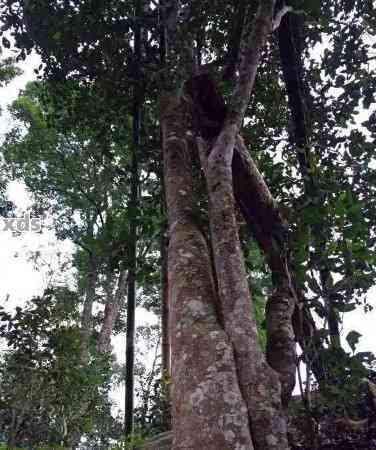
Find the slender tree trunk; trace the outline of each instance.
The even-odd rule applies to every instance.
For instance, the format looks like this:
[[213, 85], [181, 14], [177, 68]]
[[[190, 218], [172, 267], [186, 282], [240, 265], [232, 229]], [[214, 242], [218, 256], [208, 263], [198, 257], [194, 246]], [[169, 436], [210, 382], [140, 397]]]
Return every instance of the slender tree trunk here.
[[126, 293], [127, 287], [127, 274], [126, 270], [121, 270], [118, 278], [118, 282], [115, 294], [109, 293], [108, 294], [104, 312], [104, 317], [102, 326], [98, 337], [97, 346], [97, 351], [100, 353], [108, 353], [111, 349], [111, 337], [113, 328], [120, 309], [122, 307]]
[[12, 416], [10, 429], [8, 433], [8, 439], [7, 444], [9, 448], [17, 447], [16, 446], [17, 442], [18, 424], [19, 422], [17, 412], [13, 407], [12, 412]]
[[134, 389], [134, 349], [135, 327], [136, 293], [136, 268], [137, 257], [136, 253], [137, 243], [137, 220], [135, 216], [138, 203], [138, 187], [139, 181], [137, 157], [134, 150], [133, 154], [130, 208], [131, 211], [129, 234], [128, 256], [129, 260], [128, 273], [127, 315], [126, 342], [126, 354], [125, 407], [125, 434], [129, 436], [133, 431]]
[[[166, 197], [163, 167], [162, 165], [159, 176], [161, 184], [161, 214], [163, 218], [160, 234], [160, 248], [161, 268], [160, 272], [161, 280], [161, 289], [160, 293], [161, 303], [161, 336], [162, 372], [165, 375], [170, 375], [171, 357], [170, 345], [169, 328], [170, 306], [169, 308], [168, 283], [168, 221], [166, 215], [167, 214], [166, 207]], [[162, 132], [161, 134], [161, 142], [163, 141]]]
[[[267, 261], [273, 277], [273, 285], [277, 291], [280, 286], [289, 286], [289, 291], [285, 294], [294, 296], [296, 302], [292, 319], [295, 338], [310, 362], [310, 366], [317, 380], [322, 380], [324, 376], [324, 370], [319, 355], [319, 351], [322, 346], [317, 340], [317, 328], [310, 312], [305, 305], [307, 304], [304, 294], [294, 281], [294, 277], [288, 252], [286, 252], [286, 242], [288, 226], [281, 214], [277, 203], [272, 196], [245, 146], [239, 142], [235, 149], [232, 164], [234, 192], [237, 203], [244, 217], [250, 231], [267, 257]], [[268, 359], [272, 366], [278, 370], [277, 366], [272, 361], [273, 345], [270, 345], [268, 353]], [[285, 392], [283, 396], [285, 402], [288, 397], [289, 387], [293, 383], [287, 383], [284, 388]], [[289, 369], [287, 373], [295, 372], [295, 361], [294, 366]], [[269, 322], [269, 332], [272, 324]], [[284, 361], [288, 364], [289, 358]], [[278, 350], [274, 355], [278, 356]], [[275, 333], [271, 332], [270, 337]]]
[[186, 110], [179, 99], [171, 96], [164, 98], [161, 106], [166, 189], [169, 224], [169, 249], [168, 254], [169, 296], [171, 308], [170, 328], [172, 359], [172, 409], [174, 437], [173, 449], [203, 449], [207, 450], [230, 449], [253, 449], [249, 426], [247, 409], [239, 388], [232, 346], [218, 319], [218, 307], [211, 262], [206, 241], [194, 217], [195, 198], [193, 193], [192, 164], [192, 154], [186, 140], [187, 123]]
[[[273, 369], [279, 373], [282, 386], [282, 402], [286, 408], [295, 385], [296, 359], [296, 351], [295, 336], [292, 323], [293, 314], [298, 301], [289, 266], [288, 253], [288, 241], [287, 226], [280, 213], [278, 207], [257, 167], [248, 153], [242, 139], [238, 137], [236, 144], [234, 157], [232, 163], [233, 172], [238, 175], [234, 178], [234, 189], [238, 197], [238, 201], [243, 211], [249, 209], [244, 203], [242, 192], [244, 180], [240, 175], [245, 167], [248, 192], [252, 192], [252, 227], [257, 229], [255, 235], [266, 254], [268, 263], [271, 270], [274, 291], [268, 300], [266, 310], [267, 346], [267, 360]], [[242, 166], [238, 167], [241, 161]]]
[[[333, 277], [330, 270], [328, 266], [328, 261], [326, 260], [323, 265], [323, 267], [320, 271], [320, 279], [322, 287], [325, 306], [327, 315], [329, 335], [330, 339], [330, 344], [333, 349], [341, 349], [340, 329], [339, 324], [339, 314], [333, 303], [331, 296], [331, 288], [334, 284]], [[324, 253], [325, 245], [324, 245], [320, 252]]]
[[[81, 363], [84, 367], [88, 365], [90, 353], [90, 342], [93, 331], [93, 318], [92, 311], [96, 296], [96, 287], [98, 276], [98, 258], [93, 254], [89, 252], [85, 290], [85, 297], [81, 320]], [[74, 431], [71, 438], [72, 448], [76, 448], [80, 442], [82, 433], [78, 431]], [[82, 411], [86, 410], [88, 403], [88, 398], [83, 398], [81, 402]]]
[[168, 240], [167, 235], [168, 227], [164, 223], [162, 226], [160, 241], [161, 249], [161, 323], [162, 341], [161, 345], [162, 355], [162, 370], [165, 375], [170, 375], [170, 350], [169, 327], [169, 307], [168, 284]]
[[93, 329], [93, 322], [92, 311], [95, 298], [95, 292], [98, 274], [98, 262], [96, 257], [94, 254], [90, 253], [88, 257], [88, 264], [86, 278], [85, 297], [81, 321], [81, 357], [82, 363], [86, 365], [89, 357], [89, 352], [90, 340]]
[[[161, 323], [162, 341], [161, 345], [162, 357], [162, 370], [164, 374], [171, 375], [171, 353], [170, 342], [169, 323], [170, 313], [169, 296], [168, 273], [168, 221], [166, 217], [161, 227], [160, 243], [161, 265]], [[167, 29], [165, 24], [166, 0], [159, 0], [161, 19], [159, 31], [160, 65], [165, 69], [167, 52]], [[160, 171], [161, 191], [161, 212], [163, 217], [167, 216], [166, 193], [166, 189], [163, 165]], [[165, 81], [165, 76], [161, 73], [161, 84], [164, 85]], [[161, 142], [163, 142], [163, 136], [161, 130]]]
[[140, 418], [139, 420], [142, 427], [147, 427], [147, 415], [149, 411], [149, 405], [151, 393], [153, 386], [153, 381], [158, 371], [157, 363], [159, 359], [159, 353], [160, 337], [157, 342], [155, 347], [153, 361], [151, 369], [149, 374], [145, 381], [145, 388], [142, 393], [142, 402], [143, 404], [141, 408]]
[[[131, 177], [131, 187], [129, 207], [130, 217], [128, 256], [129, 260], [128, 275], [127, 321], [126, 340], [126, 373], [125, 396], [125, 435], [127, 436], [133, 432], [134, 390], [134, 350], [135, 328], [136, 292], [137, 249], [137, 217], [139, 180], [138, 157], [140, 142], [141, 100], [141, 94], [139, 86], [136, 86], [134, 92], [133, 117], [133, 139]], [[134, 50], [136, 78], [140, 78], [141, 38], [141, 29], [140, 20], [142, 9], [142, 4], [141, 0], [136, 0], [135, 7], [135, 16], [136, 20], [135, 25]]]

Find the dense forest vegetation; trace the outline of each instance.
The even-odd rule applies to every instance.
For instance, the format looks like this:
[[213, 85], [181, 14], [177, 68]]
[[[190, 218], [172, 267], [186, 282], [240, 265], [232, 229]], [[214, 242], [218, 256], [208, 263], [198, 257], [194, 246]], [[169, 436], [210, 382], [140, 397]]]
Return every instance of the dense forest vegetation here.
[[[21, 307], [0, 306], [0, 439], [6, 448], [127, 449], [141, 446], [144, 439], [172, 429], [172, 449], [252, 450], [376, 448], [376, 378], [374, 353], [357, 351], [363, 325], [342, 334], [344, 320], [357, 308], [367, 314], [373, 307], [369, 289], [375, 286], [376, 248], [376, 4], [371, 0], [209, 1], [145, 0], [0, 0], [1, 41], [4, 51], [13, 50], [13, 58], [1, 57], [0, 88], [4, 89], [20, 72], [18, 65], [37, 54], [41, 62], [36, 73], [9, 108], [13, 124], [1, 143], [0, 175], [1, 217], [17, 221], [16, 207], [6, 197], [9, 182], [24, 183], [33, 201], [30, 218], [45, 218], [58, 240], [71, 242], [74, 250], [69, 261], [62, 260], [58, 272], [71, 274], [66, 282], [51, 282], [41, 296], [33, 296]], [[121, 382], [125, 384], [125, 414], [117, 415], [110, 394]], [[114, 336], [124, 334], [125, 366], [118, 363], [111, 341]], [[151, 311], [157, 319], [154, 325], [136, 324], [136, 309]], [[32, 255], [36, 264], [43, 264], [40, 253]]]

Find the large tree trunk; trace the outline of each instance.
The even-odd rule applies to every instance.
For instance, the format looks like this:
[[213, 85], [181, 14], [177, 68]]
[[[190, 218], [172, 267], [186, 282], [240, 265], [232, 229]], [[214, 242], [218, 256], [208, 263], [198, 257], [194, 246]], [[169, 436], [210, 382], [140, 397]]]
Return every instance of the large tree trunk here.
[[[174, 448], [254, 448], [261, 450], [288, 449], [287, 428], [281, 401], [281, 389], [279, 376], [268, 364], [258, 344], [256, 324], [252, 316], [250, 295], [238, 236], [232, 176], [232, 163], [234, 147], [254, 82], [262, 47], [272, 27], [273, 1], [261, 2], [254, 21], [251, 35], [242, 41], [239, 76], [224, 123], [220, 128], [218, 137], [213, 140], [198, 139], [202, 167], [205, 171], [208, 188], [211, 241], [214, 259], [214, 268], [211, 263], [206, 242], [197, 221], [197, 207], [193, 194], [193, 182], [191, 173], [192, 157], [187, 138], [190, 133], [181, 100], [170, 98], [163, 106], [163, 133], [167, 198], [170, 232], [169, 263], [172, 347], [173, 411]], [[216, 384], [225, 375], [229, 381], [238, 402], [244, 402], [242, 406], [248, 419], [248, 435], [218, 428], [218, 421], [231, 405]], [[294, 302], [288, 298], [289, 311], [283, 319], [289, 326], [289, 337], [291, 334], [291, 318]], [[226, 360], [217, 358], [220, 349], [226, 351]], [[247, 422], [242, 415], [242, 429]], [[233, 365], [233, 372], [227, 365], [230, 361]], [[236, 440], [244, 436], [244, 444]], [[225, 444], [231, 435], [232, 442]], [[207, 378], [210, 367], [211, 379]], [[213, 274], [218, 284], [214, 285]], [[203, 95], [208, 98], [207, 90]]]
[[[242, 140], [238, 138], [235, 145], [232, 166], [234, 195], [251, 233], [265, 254], [272, 276], [274, 291], [268, 302], [267, 313], [268, 343], [267, 358], [272, 367], [279, 372], [282, 384], [282, 397], [285, 407], [291, 396], [295, 381], [296, 363], [294, 338], [298, 341], [309, 361], [317, 380], [323, 379], [323, 368], [319, 358], [319, 343], [316, 336], [316, 325], [307, 307], [303, 292], [295, 283], [288, 250], [288, 225], [282, 216], [277, 203], [273, 198], [265, 182]], [[206, 75], [199, 75], [190, 79], [187, 84], [187, 91], [193, 103], [193, 113], [195, 117], [196, 132], [208, 139], [213, 139], [218, 135], [226, 114], [226, 107], [223, 99], [218, 92], [212, 79]], [[211, 127], [206, 127], [209, 122]]]
[[180, 100], [171, 96], [164, 98], [162, 108], [162, 123], [166, 189], [170, 239], [168, 256], [169, 296], [171, 308], [170, 325], [172, 360], [172, 408], [174, 437], [173, 450], [192, 448], [209, 450], [228, 449], [254, 449], [250, 433], [247, 408], [240, 391], [232, 346], [218, 319], [218, 306], [209, 251], [206, 241], [198, 226], [194, 213], [195, 201], [193, 192], [192, 161], [191, 149], [187, 143], [187, 135], [186, 112]]

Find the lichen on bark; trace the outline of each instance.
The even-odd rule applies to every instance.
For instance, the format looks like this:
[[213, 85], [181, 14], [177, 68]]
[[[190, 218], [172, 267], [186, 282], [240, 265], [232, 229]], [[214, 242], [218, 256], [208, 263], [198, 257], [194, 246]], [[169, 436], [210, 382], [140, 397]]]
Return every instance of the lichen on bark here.
[[[209, 245], [195, 219], [195, 207], [198, 201], [194, 194], [192, 171], [192, 157], [193, 153], [188, 110], [182, 97], [172, 95], [163, 99], [162, 122], [166, 190], [170, 240], [168, 256], [169, 294], [171, 313], [172, 381], [174, 449], [192, 448], [241, 448], [261, 450], [288, 449], [286, 420], [281, 399], [281, 382], [286, 386], [285, 378], [271, 367], [258, 344], [256, 324], [252, 314], [250, 293], [238, 235], [232, 174], [233, 155], [239, 132], [255, 79], [261, 51], [272, 28], [274, 0], [261, 2], [252, 26], [252, 32], [243, 38], [238, 78], [225, 118], [214, 140], [197, 139], [197, 145], [207, 184], [211, 241]], [[272, 311], [269, 322], [273, 330], [288, 332], [282, 336], [291, 336], [291, 317], [294, 303], [288, 296], [280, 301], [269, 302]], [[211, 246], [214, 262], [213, 268], [208, 245]], [[289, 342], [288, 356], [295, 355]], [[289, 306], [282, 314], [281, 305]]]
[[169, 222], [168, 275], [169, 296], [171, 317], [170, 327], [171, 337], [172, 365], [171, 369], [173, 385], [172, 394], [174, 439], [173, 444], [174, 450], [183, 449], [253, 449], [247, 409], [239, 387], [233, 349], [227, 335], [219, 323], [217, 311], [217, 297], [208, 247], [205, 239], [194, 218], [193, 209], [195, 202], [193, 185], [191, 151], [187, 137], [187, 120], [186, 109], [181, 99], [171, 97], [170, 101], [166, 100], [162, 120], [167, 206]]

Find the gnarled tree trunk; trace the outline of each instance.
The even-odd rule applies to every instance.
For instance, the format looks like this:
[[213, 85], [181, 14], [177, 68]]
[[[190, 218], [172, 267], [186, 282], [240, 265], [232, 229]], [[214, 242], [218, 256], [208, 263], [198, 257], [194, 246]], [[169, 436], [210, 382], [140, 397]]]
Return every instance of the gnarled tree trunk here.
[[195, 202], [193, 188], [191, 149], [187, 142], [186, 110], [179, 99], [171, 96], [163, 99], [162, 116], [163, 144], [165, 167], [165, 178], [170, 236], [168, 261], [169, 295], [171, 310], [170, 330], [172, 355], [172, 378], [173, 382], [172, 395], [174, 440], [173, 445], [174, 450], [191, 448], [211, 450], [226, 449], [253, 449], [250, 432], [247, 408], [239, 387], [233, 349], [229, 339], [218, 319], [218, 304], [208, 246], [195, 218], [194, 212]]
[[[209, 132], [197, 139], [201, 163], [207, 181], [211, 243], [208, 243], [199, 224], [198, 203], [193, 193], [192, 162], [192, 124], [196, 120], [192, 116], [188, 126], [184, 102], [192, 95], [192, 86], [187, 82], [186, 97], [167, 96], [162, 108], [162, 124], [170, 240], [169, 251], [169, 292], [171, 311], [174, 449], [187, 448], [238, 448], [264, 450], [288, 449], [287, 426], [281, 400], [281, 381], [284, 388], [284, 397], [288, 399], [293, 385], [295, 366], [295, 347], [292, 323], [295, 301], [290, 282], [282, 285], [269, 303], [269, 326], [273, 336], [268, 337], [274, 348], [279, 338], [287, 349], [282, 355], [283, 364], [277, 367], [279, 374], [268, 364], [258, 344], [256, 324], [252, 316], [251, 299], [238, 235], [232, 174], [232, 166], [234, 147], [243, 145], [238, 135], [253, 86], [262, 48], [272, 27], [274, 0], [261, 2], [252, 26], [252, 33], [242, 38], [239, 62], [239, 74], [229, 106], [224, 109], [223, 119], [215, 133], [209, 136]], [[233, 407], [236, 402], [238, 411], [237, 429], [227, 423], [226, 418], [234, 414]], [[227, 392], [231, 388], [231, 402], [222, 390], [225, 383]], [[211, 93], [204, 89], [203, 94], [206, 100]], [[193, 107], [197, 97], [192, 96]], [[259, 193], [260, 198], [268, 191]], [[256, 189], [263, 188], [256, 183]]]

